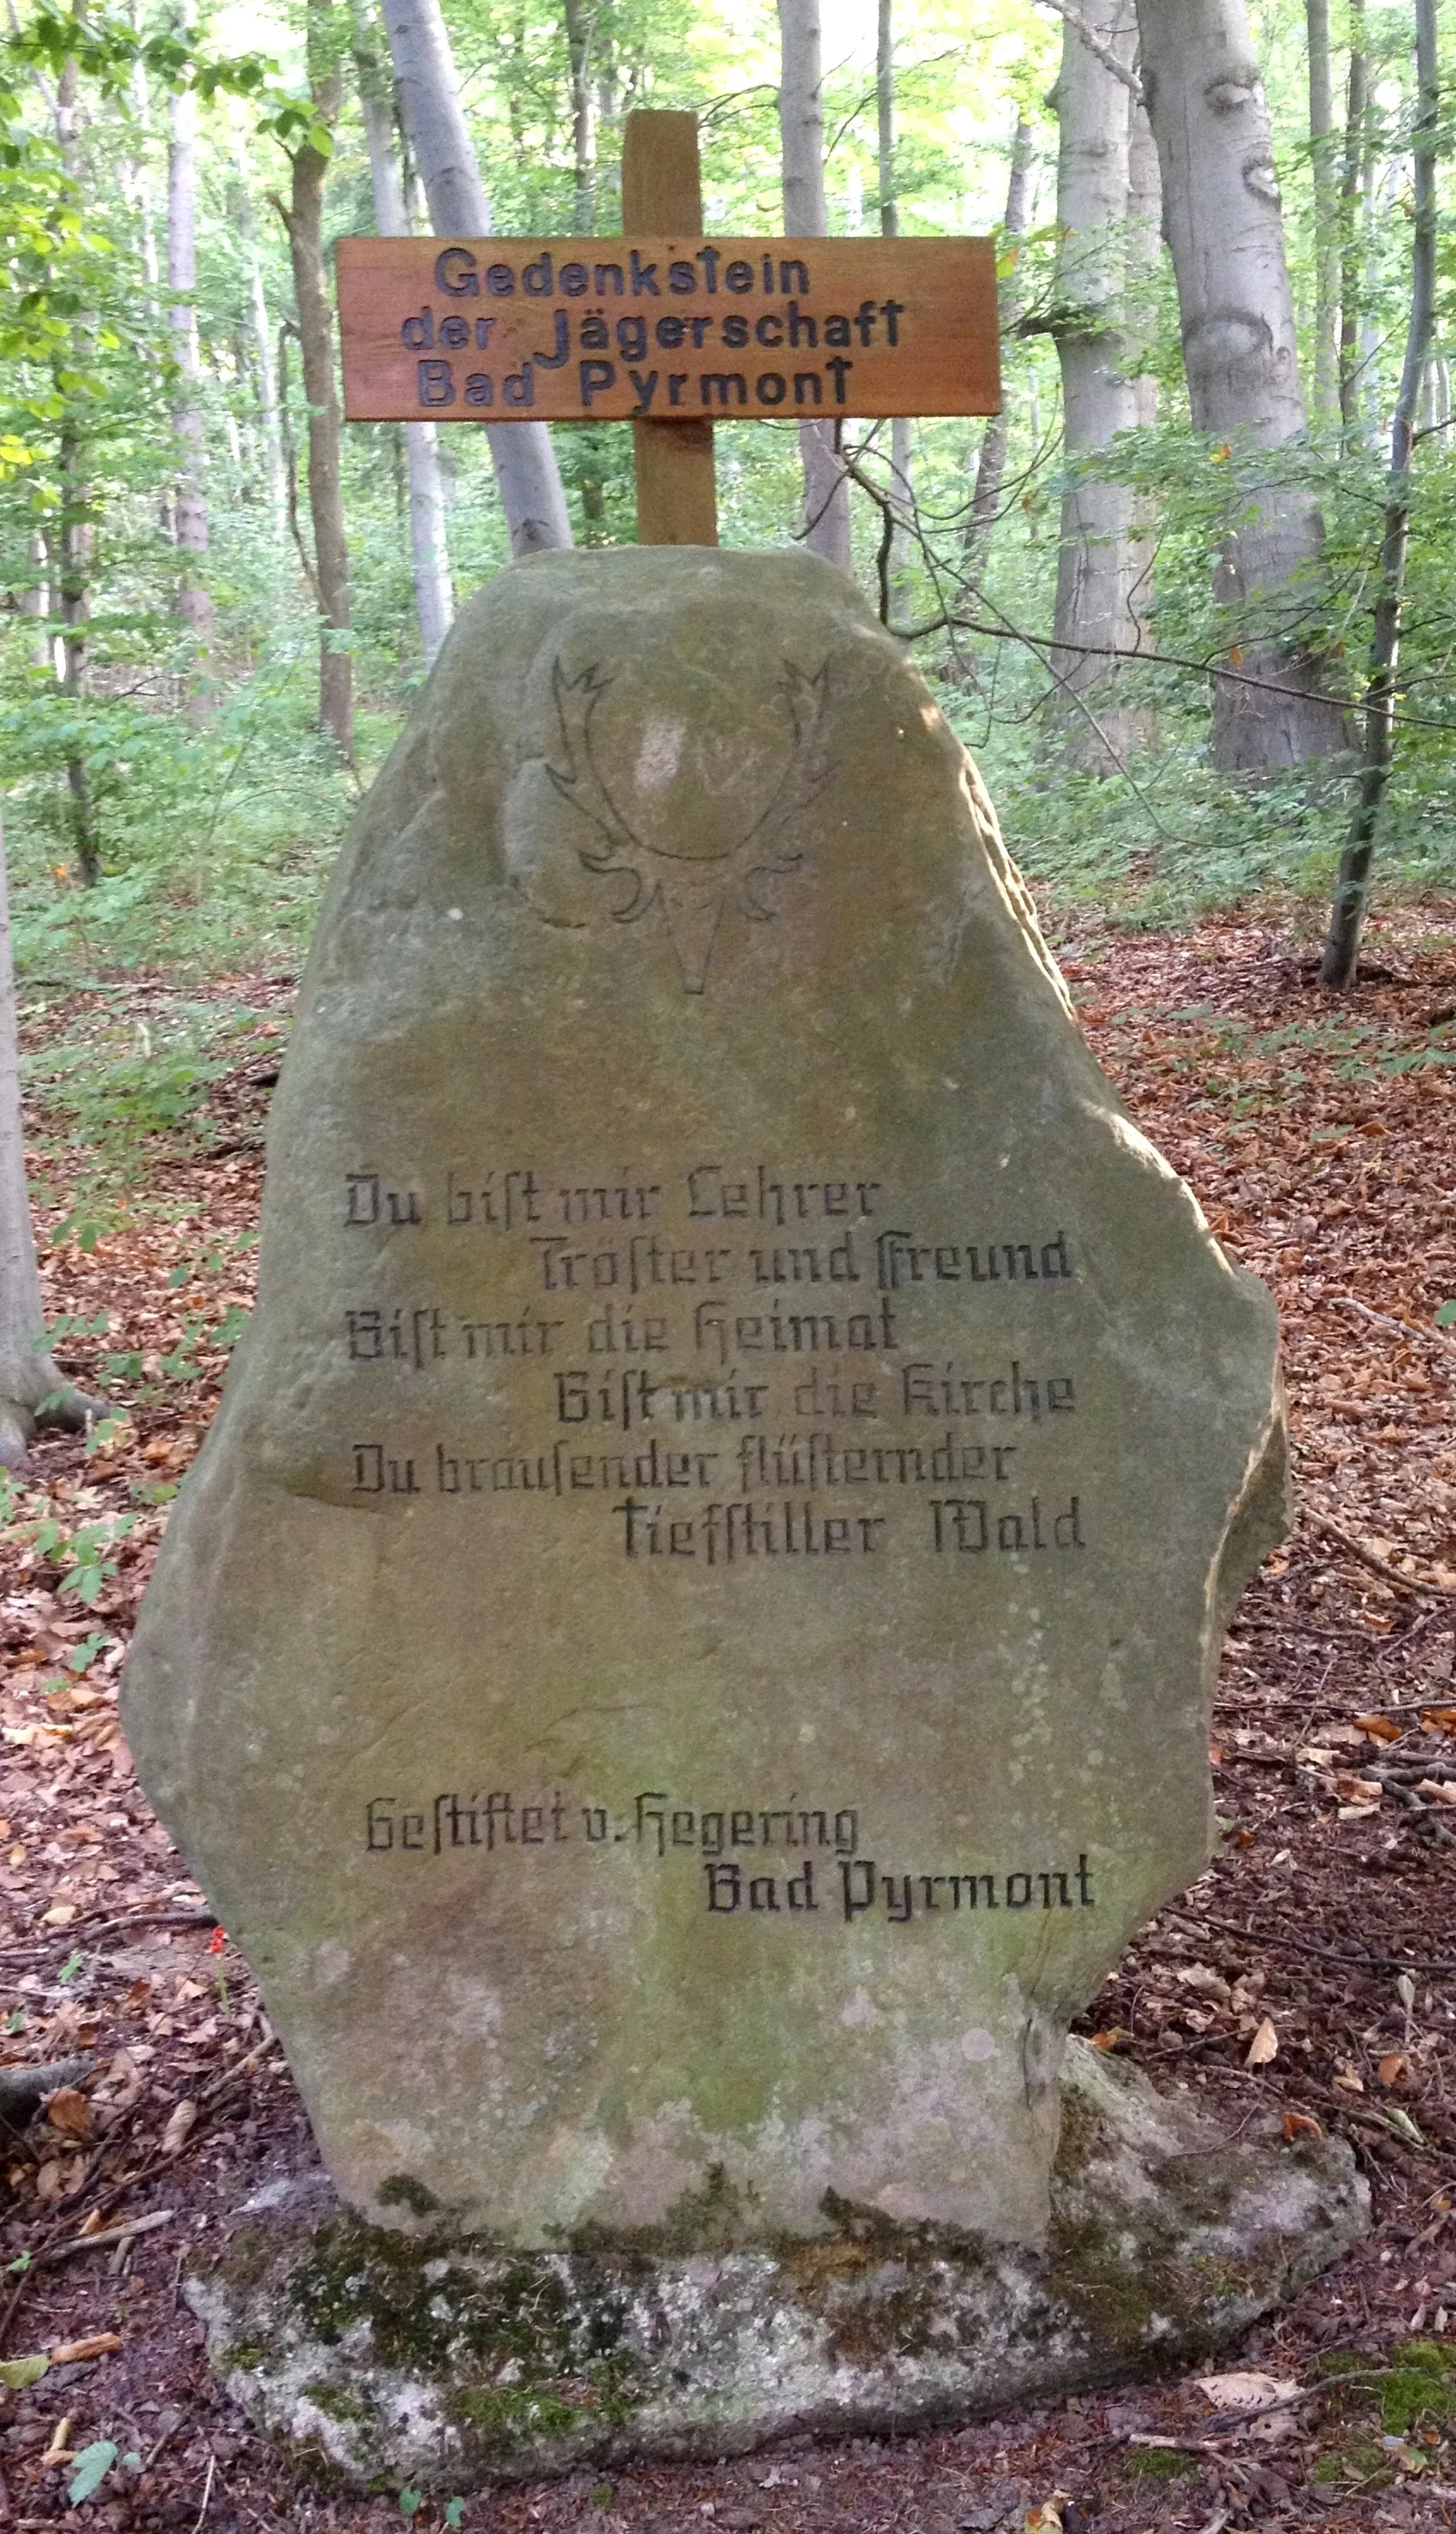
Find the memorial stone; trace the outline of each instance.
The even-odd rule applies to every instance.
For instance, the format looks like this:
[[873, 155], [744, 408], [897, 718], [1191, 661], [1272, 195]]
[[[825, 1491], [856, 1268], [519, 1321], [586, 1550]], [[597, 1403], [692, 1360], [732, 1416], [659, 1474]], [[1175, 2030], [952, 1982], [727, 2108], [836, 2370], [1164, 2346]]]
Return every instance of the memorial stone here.
[[259, 1297], [217, 1421], [169, 1526], [129, 1669], [125, 1720], [145, 1785], [257, 1975], [342, 2200], [378, 2227], [576, 2258], [671, 2262], [862, 2236], [1028, 2250], [1047, 2243], [1064, 2033], [1141, 1921], [1200, 1872], [1211, 1850], [1208, 1698], [1230, 1601], [1283, 1528], [1284, 1436], [1271, 1299], [1226, 1254], [1090, 1056], [976, 772], [903, 652], [839, 575], [811, 558], [670, 550], [540, 555], [508, 570], [462, 615], [347, 844], [323, 914], [272, 1124]]

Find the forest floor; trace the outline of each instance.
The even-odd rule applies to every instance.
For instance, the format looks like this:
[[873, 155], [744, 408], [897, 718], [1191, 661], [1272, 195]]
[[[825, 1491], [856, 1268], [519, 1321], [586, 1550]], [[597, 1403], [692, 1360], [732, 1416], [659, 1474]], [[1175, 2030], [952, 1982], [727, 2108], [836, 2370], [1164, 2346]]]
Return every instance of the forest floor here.
[[[1291, 2139], [1330, 2130], [1348, 2139], [1373, 2189], [1376, 2226], [1367, 2243], [1220, 2359], [1307, 2396], [1231, 2430], [1193, 2372], [905, 2441], [797, 2442], [738, 2462], [646, 2467], [465, 2500], [466, 2528], [909, 2534], [1296, 2526], [1456, 2527], [1456, 1335], [1436, 1315], [1456, 1295], [1456, 903], [1395, 912], [1376, 929], [1358, 995], [1323, 996], [1278, 909], [1158, 937], [1062, 925], [1059, 943], [1089, 1038], [1139, 1122], [1190, 1180], [1221, 1238], [1278, 1291], [1298, 1455], [1298, 1525], [1244, 1599], [1229, 1637], [1212, 1747], [1223, 1838], [1212, 1869], [1139, 1937], [1083, 2022], [1097, 2042], [1219, 2108], [1232, 2131], [1271, 2106]], [[7, 2358], [49, 2356], [40, 2381], [0, 2394], [0, 2527], [37, 2525], [371, 2529], [404, 2523], [412, 2497], [329, 2498], [264, 2446], [212, 2382], [180, 2285], [185, 2259], [261, 2181], [314, 2161], [303, 2113], [247, 1973], [141, 1796], [115, 1723], [116, 1675], [168, 1503], [214, 1408], [227, 1331], [249, 1299], [267, 1082], [287, 1018], [287, 981], [237, 980], [218, 992], [254, 1012], [242, 1058], [209, 1097], [210, 1145], [154, 1137], [121, 1222], [88, 1254], [66, 1241], [46, 1263], [67, 1366], [124, 1399], [128, 1416], [91, 1442], [47, 1441], [0, 1535], [0, 2059], [15, 2066], [89, 2054], [91, 2068], [11, 2142], [0, 2211], [0, 2342]], [[116, 1004], [81, 996], [47, 1013], [47, 1031], [114, 1033]], [[77, 2454], [107, 2440], [119, 2455], [91, 2502], [68, 2507]], [[135, 982], [124, 998], [128, 1027], [164, 1014], [168, 987]], [[60, 1192], [67, 1163], [39, 1116], [35, 1169]], [[462, 2520], [443, 2500], [418, 2506], [420, 2526]], [[155, 2225], [115, 2246], [106, 2233], [147, 2214]]]

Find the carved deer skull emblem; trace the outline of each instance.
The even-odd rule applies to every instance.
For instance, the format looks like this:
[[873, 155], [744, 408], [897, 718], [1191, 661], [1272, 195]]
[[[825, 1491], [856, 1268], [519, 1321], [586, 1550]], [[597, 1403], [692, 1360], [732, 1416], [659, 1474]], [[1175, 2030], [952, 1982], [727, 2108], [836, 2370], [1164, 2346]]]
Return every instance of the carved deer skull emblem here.
[[[812, 677], [785, 661], [779, 685], [782, 761], [763, 804], [761, 786], [735, 824], [735, 805], [744, 795], [735, 754], [719, 735], [694, 731], [687, 715], [658, 711], [643, 718], [629, 775], [607, 782], [594, 745], [593, 720], [615, 681], [595, 663], [571, 679], [557, 661], [552, 686], [567, 767], [546, 767], [557, 793], [590, 822], [601, 841], [576, 848], [583, 869], [600, 877], [622, 876], [630, 885], [624, 901], [613, 909], [614, 921], [632, 923], [662, 909], [687, 993], [703, 993], [722, 917], [730, 902], [754, 921], [769, 921], [777, 911], [766, 898], [766, 883], [801, 870], [805, 852], [793, 835], [794, 822], [828, 780], [822, 733], [827, 692], [827, 666]], [[688, 796], [703, 814], [683, 816], [685, 762], [692, 773]], [[663, 798], [673, 802], [672, 815], [663, 818]]]

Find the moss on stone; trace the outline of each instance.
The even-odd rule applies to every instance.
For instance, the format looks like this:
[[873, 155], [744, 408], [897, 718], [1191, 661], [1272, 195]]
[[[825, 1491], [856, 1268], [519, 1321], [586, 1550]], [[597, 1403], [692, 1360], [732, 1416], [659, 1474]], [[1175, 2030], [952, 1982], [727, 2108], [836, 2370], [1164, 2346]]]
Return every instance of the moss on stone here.
[[427, 2187], [410, 2175], [399, 2173], [386, 2178], [380, 2184], [375, 2195], [380, 2205], [387, 2207], [403, 2207], [416, 2217], [423, 2219], [439, 2212], [443, 2203]]

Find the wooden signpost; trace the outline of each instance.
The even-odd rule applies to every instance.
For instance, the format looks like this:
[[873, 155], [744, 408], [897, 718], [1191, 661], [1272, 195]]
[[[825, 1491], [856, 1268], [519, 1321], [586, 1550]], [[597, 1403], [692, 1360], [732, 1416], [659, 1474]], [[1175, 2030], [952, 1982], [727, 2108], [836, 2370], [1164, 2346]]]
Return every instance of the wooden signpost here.
[[995, 248], [984, 238], [703, 238], [696, 119], [691, 113], [636, 111], [627, 120], [623, 176], [625, 237], [572, 239], [341, 238], [337, 266], [346, 419], [355, 420], [633, 420], [640, 542], [716, 544], [712, 437], [714, 420], [764, 416], [797, 420], [995, 413], [1001, 402]]

